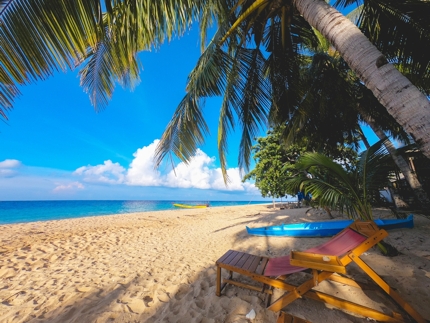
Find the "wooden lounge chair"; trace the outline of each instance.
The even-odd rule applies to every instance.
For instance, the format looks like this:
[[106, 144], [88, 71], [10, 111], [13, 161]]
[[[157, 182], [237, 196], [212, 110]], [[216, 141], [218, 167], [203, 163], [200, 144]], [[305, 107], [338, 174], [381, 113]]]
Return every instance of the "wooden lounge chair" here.
[[[398, 313], [393, 312], [391, 315], [324, 293], [312, 289], [325, 280], [333, 281], [354, 287], [362, 288], [360, 284], [345, 276], [347, 265], [353, 262], [357, 265], [403, 309], [417, 322], [426, 323], [423, 317], [401, 298], [399, 294], [393, 289], [362, 260], [359, 256], [377, 244], [388, 235], [386, 231], [378, 228], [374, 222], [355, 221], [355, 222], [328, 241], [321, 245], [302, 252], [292, 251], [289, 256], [274, 258], [263, 257], [237, 251], [229, 250], [216, 262], [217, 270], [217, 282], [216, 295], [220, 296], [223, 289], [227, 284], [231, 284], [268, 294], [267, 299], [268, 309], [277, 312], [298, 298], [305, 297], [326, 303], [344, 310], [380, 321], [389, 322], [403, 322], [403, 317]], [[305, 270], [311, 270], [312, 278], [297, 287], [285, 282], [288, 275]], [[256, 286], [233, 279], [233, 272], [249, 277], [256, 282], [262, 283], [261, 287]], [[270, 303], [274, 287], [287, 292], [274, 302]], [[230, 274], [221, 286], [221, 269], [229, 270]]]

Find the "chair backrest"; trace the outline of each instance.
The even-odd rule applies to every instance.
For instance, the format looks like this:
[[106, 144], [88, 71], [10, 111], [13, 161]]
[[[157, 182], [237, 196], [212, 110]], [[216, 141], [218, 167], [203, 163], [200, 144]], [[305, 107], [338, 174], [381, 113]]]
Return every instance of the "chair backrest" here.
[[[320, 245], [304, 251], [310, 253], [331, 255], [336, 256], [341, 256], [358, 246], [365, 241], [367, 237], [348, 227], [326, 242]], [[308, 269], [306, 268], [294, 266], [290, 264], [290, 256], [282, 256], [284, 257], [271, 258], [268, 263], [264, 272], [264, 276], [280, 276], [302, 271]], [[352, 225], [357, 222], [356, 220]]]

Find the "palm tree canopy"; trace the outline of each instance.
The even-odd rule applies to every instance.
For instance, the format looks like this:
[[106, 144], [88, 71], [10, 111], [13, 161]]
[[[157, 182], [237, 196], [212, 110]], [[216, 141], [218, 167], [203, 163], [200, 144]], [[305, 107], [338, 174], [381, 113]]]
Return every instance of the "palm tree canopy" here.
[[217, 16], [218, 30], [209, 44], [189, 77], [186, 95], [178, 107], [160, 142], [157, 153], [159, 163], [171, 151], [183, 161], [188, 160], [194, 153], [197, 145], [201, 143], [207, 130], [207, 126], [203, 119], [199, 119], [197, 123], [190, 121], [189, 116], [193, 113], [203, 114], [204, 98], [216, 95], [223, 95], [223, 101], [220, 112], [218, 131], [218, 144], [221, 166], [225, 178], [227, 143], [228, 133], [235, 128], [238, 122], [242, 130], [242, 138], [239, 151], [239, 167], [248, 169], [252, 144], [261, 127], [267, 126], [269, 120], [274, 120], [279, 111], [296, 105], [300, 96], [298, 91], [294, 91], [298, 86], [299, 66], [303, 56], [299, 53], [303, 48], [316, 46], [317, 40], [312, 29], [287, 1], [243, 1], [228, 3], [228, 7], [223, 16]]
[[[279, 111], [295, 106], [299, 98], [297, 79], [301, 48], [314, 46], [315, 35], [309, 25], [288, 0], [245, 0], [241, 1], [223, 0], [164, 0], [154, 1], [132, 0], [125, 2], [120, 0], [56, 1], [0, 0], [0, 113], [5, 117], [19, 91], [18, 86], [48, 77], [57, 69], [81, 67], [81, 83], [96, 107], [104, 107], [111, 96], [116, 82], [131, 87], [138, 82], [139, 63], [136, 56], [137, 52], [157, 47], [165, 40], [181, 34], [196, 20], [200, 21], [201, 37], [205, 41], [207, 28], [215, 21], [219, 29], [190, 75], [186, 96], [179, 106], [163, 137], [158, 153], [159, 160], [171, 151], [184, 160], [188, 159], [207, 134], [207, 126], [204, 120], [202, 98], [225, 93], [220, 113], [218, 143], [222, 167], [225, 171], [225, 154], [227, 150], [227, 133], [235, 127], [236, 117], [242, 128], [239, 164], [246, 168], [249, 164], [252, 141], [260, 126], [277, 117]], [[428, 72], [428, 56], [415, 45], [406, 43], [406, 39], [420, 40], [424, 49], [430, 40], [426, 13], [429, 6], [424, 1], [410, 0], [404, 5], [383, 1], [365, 0], [360, 25], [390, 60], [395, 59], [410, 72]], [[380, 21], [396, 35], [392, 38], [385, 28], [375, 29], [365, 26], [375, 26], [374, 21]], [[338, 5], [347, 5], [355, 1], [343, 0]], [[394, 17], [396, 22], [387, 24]], [[367, 15], [376, 20], [367, 20]]]
[[81, 84], [88, 93], [94, 106], [105, 107], [111, 96], [116, 82], [131, 87], [138, 81], [139, 66], [136, 56], [137, 52], [157, 47], [164, 41], [182, 33], [192, 24], [209, 1], [189, 0], [174, 1], [166, 0], [153, 1], [135, 0], [128, 1], [114, 0], [90, 0], [86, 1], [50, 0], [31, 1], [27, 0], [0, 0], [0, 114], [6, 118], [5, 111], [11, 108], [14, 99], [19, 93], [18, 85], [24, 85], [50, 76], [56, 70], [72, 69], [78, 66], [81, 68]]
[[[247, 168], [253, 130], [266, 121], [278, 124], [290, 119], [297, 106], [304, 103], [303, 99], [308, 95], [309, 102], [316, 97], [302, 92], [303, 86], [298, 82], [300, 70], [296, 67], [304, 62], [303, 48], [315, 49], [315, 31], [307, 27], [298, 29], [300, 17], [288, 1], [244, 1], [236, 3], [230, 11], [230, 17], [218, 20], [229, 22], [220, 29], [229, 31], [215, 39], [209, 46], [221, 46], [224, 41], [228, 43], [226, 53], [230, 56], [229, 67], [222, 69], [222, 82], [210, 83], [224, 86], [204, 92], [224, 92], [224, 100], [221, 110], [218, 131], [218, 145], [222, 170], [225, 169], [225, 153], [227, 149], [227, 134], [235, 125], [235, 113], [243, 129], [241, 146], [239, 152], [239, 165]], [[385, 26], [390, 20], [390, 29], [396, 29], [396, 35], [392, 38], [386, 33], [380, 31], [372, 33], [372, 39], [390, 60], [412, 73], [423, 73], [428, 70], [420, 68], [429, 62], [423, 60], [422, 50], [408, 51], [401, 40], [414, 37], [418, 33], [424, 43], [429, 43], [427, 36], [428, 25], [420, 14], [418, 4], [423, 5], [422, 1], [411, 1], [409, 6], [398, 6], [393, 8], [388, 2], [380, 4], [375, 1], [364, 1], [358, 25], [364, 30], [381, 19]], [[352, 119], [348, 117], [345, 111], [350, 102], [342, 102], [339, 109], [323, 122], [312, 123], [304, 120], [305, 113], [295, 120], [308, 128], [307, 135], [318, 126], [326, 125], [325, 129], [320, 128], [319, 134], [325, 131], [323, 138], [356, 142], [357, 132], [348, 132], [355, 127], [350, 123], [357, 123], [357, 111]], [[171, 136], [175, 124], [181, 124], [177, 118], [179, 114], [175, 114], [174, 118], [166, 131], [167, 136], [163, 136], [158, 151], [158, 162], [171, 151], [183, 160], [190, 158], [198, 142], [188, 142], [186, 154], [171, 143], [182, 141], [179, 137], [193, 139], [181, 130], [176, 133], [177, 138]], [[378, 113], [373, 113], [378, 121], [384, 122], [382, 127], [405, 141], [409, 139], [394, 118], [390, 117], [381, 104], [372, 102]], [[240, 53], [245, 49], [257, 51], [262, 47], [263, 52], [255, 52], [253, 64], [242, 63]], [[237, 85], [238, 79], [252, 81], [254, 86], [258, 83], [262, 85], [252, 92], [246, 91], [249, 87]], [[199, 139], [204, 137], [198, 126], [187, 130], [188, 133], [199, 133]], [[369, 102], [369, 91], [362, 90], [363, 102]], [[188, 87], [188, 94], [196, 98], [198, 90]], [[346, 127], [336, 132], [339, 136], [335, 139], [333, 130], [341, 125]], [[252, 70], [260, 66], [265, 69], [263, 74]], [[350, 2], [338, 2], [338, 5], [348, 5]], [[197, 100], [197, 105], [202, 109], [203, 105]], [[197, 111], [197, 106], [193, 106], [190, 110]], [[195, 70], [204, 70], [200, 65]], [[337, 92], [334, 85], [331, 92]], [[406, 14], [403, 10], [413, 10]], [[293, 37], [301, 34], [301, 39]], [[262, 89], [267, 89], [268, 93], [263, 93]], [[202, 122], [201, 130], [206, 126]], [[178, 109], [183, 109], [182, 102]], [[409, 24], [404, 24], [407, 18]], [[266, 77], [265, 81], [260, 76]]]
[[[430, 47], [430, 26], [428, 19], [430, 12], [430, 6], [428, 1], [420, 0], [397, 1], [383, 0], [336, 0], [334, 6], [344, 8], [353, 5], [358, 6], [360, 14], [358, 15], [357, 24], [366, 37], [381, 51], [390, 62], [394, 63], [409, 76], [418, 75], [422, 78], [428, 81], [430, 77], [430, 61], [428, 52], [422, 49]], [[411, 80], [417, 87], [421, 83], [418, 79], [412, 78]]]

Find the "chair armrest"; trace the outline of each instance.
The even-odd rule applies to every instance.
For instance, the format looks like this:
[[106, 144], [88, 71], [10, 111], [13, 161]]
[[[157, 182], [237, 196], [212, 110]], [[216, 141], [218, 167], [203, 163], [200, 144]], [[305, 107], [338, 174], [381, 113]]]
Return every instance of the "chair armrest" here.
[[312, 253], [295, 251], [291, 251], [290, 258], [290, 264], [296, 266], [326, 271], [339, 273], [346, 274], [346, 267], [342, 264], [338, 256], [316, 254]]

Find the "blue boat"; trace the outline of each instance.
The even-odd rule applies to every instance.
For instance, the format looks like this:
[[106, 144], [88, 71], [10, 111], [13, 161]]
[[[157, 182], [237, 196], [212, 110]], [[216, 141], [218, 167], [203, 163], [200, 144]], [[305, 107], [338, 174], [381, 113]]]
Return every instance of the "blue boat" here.
[[[323, 237], [332, 236], [338, 233], [351, 224], [354, 220], [337, 220], [333, 221], [327, 221], [303, 223], [284, 224], [275, 226], [252, 228], [246, 227], [248, 234], [260, 236], [277, 236], [300, 237]], [[413, 220], [413, 214], [411, 214], [405, 219], [377, 219], [373, 221], [381, 228], [387, 230], [402, 228], [413, 228], [414, 225]]]

